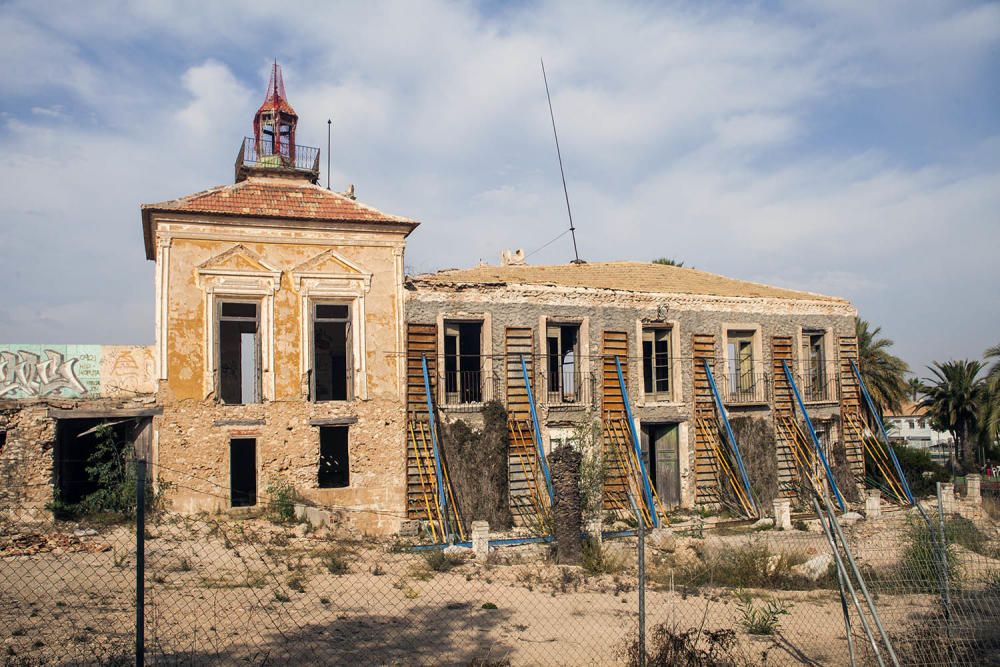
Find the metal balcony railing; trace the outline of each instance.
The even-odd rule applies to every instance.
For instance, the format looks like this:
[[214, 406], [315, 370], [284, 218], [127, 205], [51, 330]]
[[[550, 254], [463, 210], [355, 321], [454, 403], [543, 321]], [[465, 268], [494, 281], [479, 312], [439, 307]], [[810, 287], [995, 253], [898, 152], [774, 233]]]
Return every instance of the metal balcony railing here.
[[276, 144], [272, 139], [262, 139], [258, 141], [251, 137], [245, 137], [236, 161], [236, 168], [238, 173], [243, 168], [263, 168], [288, 169], [318, 174], [320, 167], [320, 148], [292, 144], [287, 141], [281, 141]]
[[578, 370], [566, 369], [560, 371], [542, 373], [542, 383], [545, 388], [545, 401], [550, 406], [586, 406], [591, 404], [595, 391], [596, 378], [592, 375]]
[[837, 400], [837, 367], [832, 364], [808, 364], [802, 364], [797, 374], [796, 379], [805, 402], [825, 402]]
[[504, 392], [502, 379], [496, 374], [488, 375], [483, 370], [450, 371], [446, 370], [443, 377], [445, 389], [443, 407], [454, 412], [468, 411], [473, 412], [478, 411], [484, 403], [494, 400], [504, 400]]
[[767, 403], [769, 394], [769, 377], [763, 373], [731, 373], [726, 374], [720, 387], [722, 393], [723, 401], [734, 405]]

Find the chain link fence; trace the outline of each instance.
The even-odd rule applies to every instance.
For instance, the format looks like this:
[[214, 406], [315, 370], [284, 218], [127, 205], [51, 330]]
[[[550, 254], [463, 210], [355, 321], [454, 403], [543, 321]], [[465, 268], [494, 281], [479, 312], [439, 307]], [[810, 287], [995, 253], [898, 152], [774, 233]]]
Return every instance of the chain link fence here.
[[996, 664], [1000, 643], [1000, 535], [993, 501], [956, 500], [947, 488], [919, 510], [883, 506], [878, 516], [841, 515], [838, 525], [850, 550], [838, 549], [857, 598], [842, 589], [828, 535], [814, 512], [793, 515], [791, 530], [776, 530], [766, 522], [720, 522], [695, 514], [674, 515], [671, 528], [645, 533], [642, 553], [634, 525], [606, 523], [604, 540], [585, 543], [582, 565], [558, 565], [545, 539], [512, 533], [497, 536], [487, 558], [478, 561], [470, 549], [432, 546], [425, 537], [372, 538], [355, 533], [342, 525], [314, 526], [295, 517], [301, 513], [288, 497], [263, 497], [255, 512], [188, 515], [159, 511], [146, 512], [143, 529], [134, 511], [53, 521], [49, 511], [17, 507], [0, 512], [0, 630], [3, 664], [135, 664], [137, 644], [146, 664], [324, 664], [573, 665], [586, 664], [715, 665], [852, 664], [962, 665]]

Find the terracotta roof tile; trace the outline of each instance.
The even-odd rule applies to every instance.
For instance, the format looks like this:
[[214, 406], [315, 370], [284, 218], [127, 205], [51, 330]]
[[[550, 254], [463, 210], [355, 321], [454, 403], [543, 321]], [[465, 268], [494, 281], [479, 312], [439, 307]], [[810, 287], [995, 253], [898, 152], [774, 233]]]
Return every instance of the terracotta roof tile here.
[[388, 214], [358, 202], [348, 197], [303, 180], [266, 177], [251, 177], [233, 185], [221, 186], [173, 200], [152, 204], [143, 204], [143, 210], [171, 211], [333, 221], [382, 222], [416, 225], [415, 221], [404, 217]]
[[641, 262], [620, 261], [596, 263], [549, 265], [480, 266], [466, 269], [447, 270], [413, 277], [416, 283], [437, 284], [486, 284], [490, 283], [544, 285], [615, 290], [650, 293], [685, 294], [730, 297], [763, 297], [831, 302], [849, 304], [845, 299], [765, 285], [726, 277], [694, 269]]

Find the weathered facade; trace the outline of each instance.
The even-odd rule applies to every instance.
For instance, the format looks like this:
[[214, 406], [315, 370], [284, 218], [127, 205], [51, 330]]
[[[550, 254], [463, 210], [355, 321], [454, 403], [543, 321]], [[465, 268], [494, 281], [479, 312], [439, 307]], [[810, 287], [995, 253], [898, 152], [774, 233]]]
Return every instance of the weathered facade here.
[[[774, 420], [782, 494], [794, 494], [795, 454], [786, 443], [795, 413], [783, 363], [787, 365], [827, 451], [846, 451], [855, 479], [864, 471], [858, 448], [843, 427], [843, 415], [860, 409], [848, 366], [855, 351], [853, 306], [841, 299], [748, 283], [686, 268], [631, 262], [531, 266], [505, 263], [407, 278], [403, 271], [405, 242], [418, 223], [362, 205], [353, 195], [319, 187], [319, 150], [295, 145], [295, 116], [275, 67], [269, 91], [237, 158], [235, 183], [140, 208], [146, 257], [155, 263], [155, 344], [140, 348], [0, 346], [0, 502], [41, 508], [54, 499], [73, 501], [89, 488], [82, 472], [95, 424], [110, 423], [135, 444], [176, 512], [221, 511], [259, 505], [279, 485], [290, 485], [304, 501], [343, 511], [343, 519], [365, 532], [392, 533], [408, 519], [433, 519], [436, 494], [433, 417], [475, 420], [484, 402], [503, 401], [510, 415], [511, 498], [542, 497], [536, 452], [578, 440], [581, 426], [599, 425], [606, 450], [634, 428], [653, 489], [664, 507], [718, 507], [722, 480], [714, 386], [727, 412]], [[608, 505], [620, 504], [630, 472], [606, 482]], [[629, 399], [621, 396], [618, 367]]]
[[[537, 413], [546, 445], [574, 439], [577, 426], [602, 419], [602, 394], [616, 389], [614, 377], [609, 386], [603, 370], [611, 354], [619, 357], [651, 481], [665, 506], [714, 505], [718, 482], [713, 472], [703, 471], [700, 485], [696, 439], [696, 372], [707, 359], [729, 415], [771, 418], [774, 340], [791, 339], [794, 353], [789, 363], [822, 441], [830, 451], [841, 438], [837, 341], [854, 337], [854, 307], [841, 299], [742, 282], [687, 268], [630, 262], [551, 266], [487, 266], [414, 277], [408, 281], [407, 321], [433, 325], [438, 337], [438, 378], [436, 400], [446, 418], [468, 417], [478, 398], [504, 400], [509, 332], [530, 331], [531, 347], [519, 350], [529, 358]], [[463, 326], [482, 342], [465, 346], [480, 351], [458, 355], [458, 363], [447, 368], [445, 336]], [[475, 369], [482, 368], [481, 391], [448, 391], [448, 385], [476, 379]], [[607, 347], [610, 334], [625, 346], [615, 352]], [[750, 344], [740, 359], [739, 344]], [[698, 338], [709, 345], [696, 350]]]

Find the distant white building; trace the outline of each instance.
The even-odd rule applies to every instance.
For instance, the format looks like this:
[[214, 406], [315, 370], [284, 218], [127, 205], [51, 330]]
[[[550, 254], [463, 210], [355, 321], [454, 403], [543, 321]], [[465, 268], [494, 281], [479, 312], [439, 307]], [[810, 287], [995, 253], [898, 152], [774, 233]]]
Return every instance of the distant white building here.
[[913, 403], [907, 402], [902, 405], [901, 414], [888, 414], [883, 417], [888, 436], [894, 444], [901, 444], [916, 449], [928, 451], [934, 461], [940, 464], [946, 464], [954, 448], [954, 440], [950, 433], [935, 430], [932, 425], [932, 419]]

